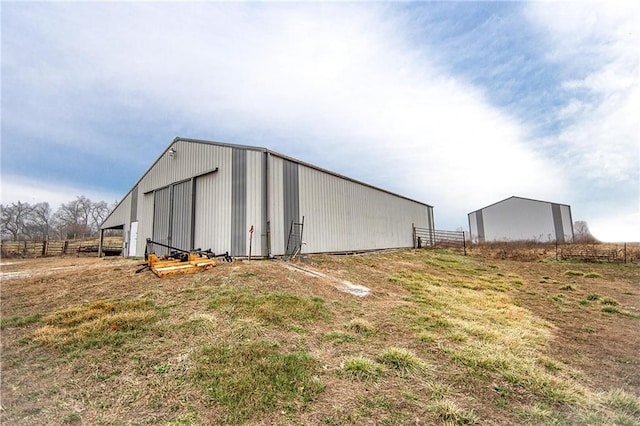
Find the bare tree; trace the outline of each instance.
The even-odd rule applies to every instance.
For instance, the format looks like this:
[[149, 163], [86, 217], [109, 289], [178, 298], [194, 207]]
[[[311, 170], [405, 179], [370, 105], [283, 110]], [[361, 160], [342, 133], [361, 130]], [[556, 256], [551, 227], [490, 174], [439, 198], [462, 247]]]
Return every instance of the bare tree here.
[[98, 232], [100, 225], [112, 210], [105, 201], [93, 202], [85, 196], [78, 196], [75, 200], [62, 204], [54, 214], [48, 202], [42, 202], [32, 205], [18, 201], [9, 205], [0, 205], [0, 231], [3, 238], [7, 237], [15, 241], [26, 238], [38, 238], [47, 239], [54, 235], [61, 239], [72, 238], [84, 238], [93, 235]]
[[574, 230], [574, 241], [578, 243], [593, 243], [598, 241], [591, 233], [589, 229], [586, 221], [576, 221], [573, 226]]
[[50, 206], [48, 202], [42, 202], [34, 205], [32, 212], [31, 219], [34, 237], [40, 236], [44, 240], [49, 239], [51, 230], [52, 220], [52, 214]]
[[91, 207], [91, 200], [84, 196], [78, 196], [75, 200], [62, 204], [55, 214], [61, 233], [66, 238], [83, 238], [92, 234], [89, 224]]
[[27, 227], [31, 219], [33, 208], [29, 203], [23, 203], [19, 201], [16, 203], [12, 203], [6, 206], [0, 205], [1, 212], [0, 217], [0, 227], [3, 235], [10, 235], [13, 241], [17, 241], [22, 236], [28, 236], [28, 231]]
[[92, 203], [90, 212], [91, 220], [91, 226], [92, 232], [98, 232], [99, 228], [102, 223], [106, 218], [110, 212], [110, 209], [105, 201], [101, 201]]

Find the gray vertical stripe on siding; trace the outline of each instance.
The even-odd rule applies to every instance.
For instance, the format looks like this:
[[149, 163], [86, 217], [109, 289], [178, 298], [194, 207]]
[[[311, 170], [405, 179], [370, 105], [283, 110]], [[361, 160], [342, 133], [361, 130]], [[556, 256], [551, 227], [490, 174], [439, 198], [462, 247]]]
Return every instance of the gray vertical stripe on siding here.
[[234, 148], [232, 155], [232, 211], [231, 256], [246, 256], [246, 241], [245, 237], [249, 230], [245, 230], [246, 224], [246, 212], [247, 176], [247, 158], [245, 149]]
[[189, 250], [192, 244], [191, 239], [191, 182], [190, 180], [174, 185], [173, 186], [172, 209], [171, 224], [170, 229], [171, 241], [170, 245], [185, 250]]
[[[170, 205], [171, 197], [171, 187], [167, 187], [162, 189], [155, 191], [154, 196], [153, 230], [152, 237], [153, 241], [165, 244], [169, 244]], [[159, 247], [155, 247], [156, 252], [159, 256], [167, 253], [167, 250]]]
[[263, 167], [262, 196], [262, 218], [263, 216], [262, 225], [262, 243], [261, 252], [263, 256], [270, 256], [269, 248], [270, 250], [267, 234], [269, 231], [269, 224], [268, 185], [269, 174], [268, 165], [268, 153], [264, 152], [263, 155], [262, 167]]
[[551, 205], [552, 209], [552, 214], [555, 233], [556, 241], [564, 244], [564, 230], [562, 218], [561, 208], [559, 204], [554, 203]]
[[478, 234], [478, 242], [482, 243], [483, 242], [485, 241], [485, 234], [483, 218], [483, 214], [482, 210], [478, 210], [476, 213], [477, 232]]
[[294, 222], [298, 223], [300, 221], [299, 212], [299, 184], [298, 163], [293, 162], [288, 160], [284, 160], [283, 169], [283, 197], [284, 207], [283, 211], [284, 223], [284, 238], [285, 250], [291, 226], [291, 223]]
[[195, 201], [196, 193], [196, 183], [197, 179], [195, 177], [190, 180], [191, 202], [190, 227], [190, 245], [189, 249], [195, 249], [195, 231], [196, 209], [196, 199]]
[[131, 222], [137, 221], [137, 217], [138, 195], [138, 185], [137, 185], [132, 189], [131, 194], [130, 219], [130, 223]]

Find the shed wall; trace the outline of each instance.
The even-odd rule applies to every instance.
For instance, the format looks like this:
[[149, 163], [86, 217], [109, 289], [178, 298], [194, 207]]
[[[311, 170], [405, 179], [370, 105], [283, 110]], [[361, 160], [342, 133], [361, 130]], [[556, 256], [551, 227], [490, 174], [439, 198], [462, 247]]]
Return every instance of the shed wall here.
[[[129, 193], [118, 205], [111, 213], [105, 222], [101, 226], [102, 229], [117, 227], [130, 222], [131, 200], [131, 193]], [[125, 227], [124, 229], [126, 230], [129, 228]]]
[[541, 202], [525, 199], [513, 198], [486, 208], [482, 210], [485, 236], [486, 240], [523, 240], [554, 241], [555, 235], [552, 212], [550, 203]]
[[469, 224], [473, 242], [494, 241], [523, 241], [530, 240], [544, 242], [553, 241], [568, 242], [573, 240], [573, 232], [570, 206], [534, 200], [513, 197], [469, 214]]
[[308, 167], [299, 165], [299, 190], [300, 216], [304, 216], [304, 231], [303, 240], [306, 244], [302, 251], [307, 253], [367, 250], [401, 247], [411, 247], [413, 243], [412, 224], [419, 227], [432, 228], [430, 217], [430, 207], [394, 195], [380, 190]]

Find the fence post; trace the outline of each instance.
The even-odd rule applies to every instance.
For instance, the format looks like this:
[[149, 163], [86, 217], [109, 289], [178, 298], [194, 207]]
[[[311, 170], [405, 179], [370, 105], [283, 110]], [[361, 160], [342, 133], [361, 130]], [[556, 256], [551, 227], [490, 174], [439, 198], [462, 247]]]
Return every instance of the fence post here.
[[47, 240], [44, 240], [42, 244], [42, 257], [45, 257], [47, 254]]
[[68, 240], [65, 240], [63, 246], [62, 250], [62, 254], [65, 255], [67, 254], [68, 244], [69, 243]]
[[628, 263], [627, 262], [627, 244], [625, 241], [624, 246], [624, 264]]
[[463, 241], [463, 250], [465, 257], [466, 255], [466, 240], [465, 233], [466, 232], [462, 231]]
[[412, 234], [413, 248], [415, 249], [417, 244], [416, 243], [416, 230], [415, 223], [412, 223]]

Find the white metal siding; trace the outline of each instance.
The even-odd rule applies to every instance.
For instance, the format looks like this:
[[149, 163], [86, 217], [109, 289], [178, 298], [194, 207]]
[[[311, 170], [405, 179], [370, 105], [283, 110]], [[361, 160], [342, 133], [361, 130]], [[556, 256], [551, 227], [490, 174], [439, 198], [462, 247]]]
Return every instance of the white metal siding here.
[[172, 146], [176, 151], [175, 155], [171, 156], [166, 152], [162, 155], [154, 165], [141, 180], [139, 184], [139, 192], [143, 193], [161, 188], [168, 185], [208, 172], [220, 166], [221, 162], [225, 160], [230, 155], [232, 148], [203, 143], [198, 143], [186, 141], [177, 141]]
[[475, 212], [468, 214], [470, 232], [470, 236], [472, 240], [472, 242], [477, 243], [479, 242], [478, 235], [479, 237], [477, 218], [476, 214], [478, 213]]
[[[246, 192], [246, 219], [245, 230], [248, 240], [250, 226], [254, 227], [252, 246], [252, 256], [262, 256], [267, 254], [262, 252], [263, 243], [263, 239], [266, 239], [266, 231], [263, 225], [264, 210], [263, 205], [264, 201], [263, 197], [264, 183], [264, 168], [263, 163], [264, 153], [253, 151], [247, 151], [247, 156], [246, 179], [247, 183]], [[247, 242], [247, 256], [248, 254], [249, 240]]]
[[545, 242], [555, 240], [555, 233], [551, 203], [513, 197], [504, 201], [482, 209], [485, 239], [487, 241], [507, 241], [530, 240]]
[[195, 248], [210, 249], [217, 253], [223, 253], [231, 250], [231, 232], [232, 220], [231, 216], [232, 186], [232, 149], [219, 150], [216, 165], [220, 169], [216, 172], [205, 175], [196, 179], [195, 222], [195, 237], [194, 242]]
[[560, 205], [560, 208], [562, 216], [562, 225], [564, 232], [564, 242], [573, 242], [574, 235], [573, 230], [573, 226], [570, 206], [566, 205]]
[[154, 193], [146, 193], [138, 196], [139, 203], [138, 212], [139, 223], [138, 228], [138, 235], [136, 253], [143, 254], [146, 248], [146, 239], [152, 237], [154, 209]]
[[105, 221], [101, 226], [104, 229], [123, 225], [125, 230], [127, 230], [130, 222], [131, 208], [131, 193], [129, 193], [118, 205], [111, 213]]
[[309, 253], [377, 249], [399, 247], [411, 247], [413, 243], [412, 234], [412, 223], [419, 227], [430, 228], [428, 206], [399, 197], [389, 193], [332, 175], [300, 164], [299, 168], [300, 206], [300, 215], [304, 217], [303, 252]]

